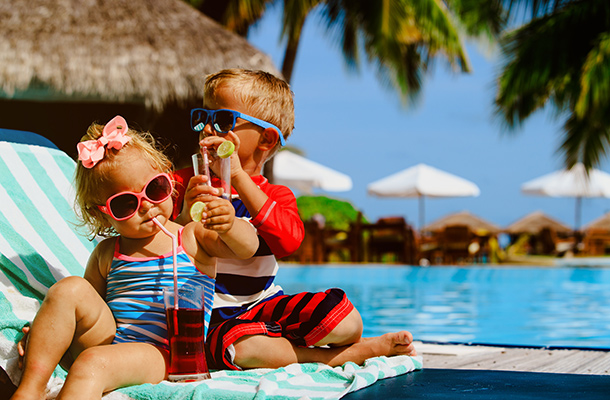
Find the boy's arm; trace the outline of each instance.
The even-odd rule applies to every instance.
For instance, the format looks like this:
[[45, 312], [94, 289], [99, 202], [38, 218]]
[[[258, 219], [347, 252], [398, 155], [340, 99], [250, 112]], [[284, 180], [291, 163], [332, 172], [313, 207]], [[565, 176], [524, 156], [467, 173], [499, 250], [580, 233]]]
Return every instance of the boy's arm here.
[[252, 217], [251, 223], [257, 228], [259, 234], [265, 241], [275, 256], [279, 258], [292, 254], [298, 249], [304, 237], [304, 225], [299, 215], [295, 196], [287, 187], [276, 185], [266, 193], [255, 184], [247, 173], [242, 170], [239, 174], [232, 179], [232, 184], [238, 193], [242, 201]]

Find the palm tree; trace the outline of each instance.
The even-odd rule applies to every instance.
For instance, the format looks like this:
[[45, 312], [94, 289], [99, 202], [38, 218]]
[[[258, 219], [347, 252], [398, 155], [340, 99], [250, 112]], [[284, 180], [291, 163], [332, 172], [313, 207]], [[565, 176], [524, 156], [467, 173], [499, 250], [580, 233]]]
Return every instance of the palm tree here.
[[[359, 50], [363, 47], [369, 62], [375, 63], [382, 81], [398, 89], [405, 99], [416, 95], [421, 88], [422, 76], [436, 57], [443, 55], [453, 68], [462, 72], [470, 72], [468, 60], [462, 45], [465, 35], [497, 37], [505, 24], [505, 15], [501, 0], [450, 0], [443, 2], [435, 0], [387, 0], [381, 1], [359, 0], [283, 0], [283, 37], [286, 41], [286, 49], [282, 67], [282, 75], [290, 83], [302, 30], [307, 17], [317, 10], [325, 22], [330, 37], [341, 44], [343, 55], [349, 66], [357, 67], [359, 63]], [[279, 2], [279, 0], [230, 0], [222, 1], [188, 0], [204, 13], [220, 22], [230, 29], [245, 36], [249, 27], [260, 19], [268, 6]]]
[[588, 169], [598, 165], [610, 142], [610, 3], [606, 0], [523, 0], [510, 1], [512, 6], [528, 7], [534, 17], [530, 22], [507, 34], [503, 40], [505, 62], [498, 81], [498, 93], [495, 101], [497, 113], [510, 129], [516, 127], [536, 111], [550, 104], [555, 108], [558, 117], [565, 118], [562, 143], [559, 151], [563, 154], [566, 166], [571, 167], [580, 160]]
[[[341, 44], [343, 56], [349, 66], [356, 70], [360, 59], [359, 50], [364, 49], [368, 62], [375, 63], [380, 80], [390, 88], [398, 89], [404, 103], [414, 100], [420, 91], [423, 77], [434, 60], [440, 56], [444, 57], [453, 69], [463, 72], [470, 72], [468, 59], [462, 44], [465, 35], [497, 37], [505, 22], [505, 14], [502, 6], [503, 0], [447, 0], [443, 2], [436, 0], [387, 0], [381, 1], [359, 0], [284, 0], [282, 37], [286, 39], [286, 48], [282, 68], [283, 77], [290, 83], [302, 30], [307, 17], [315, 11], [319, 12], [332, 39]], [[279, 0], [232, 0], [220, 1], [188, 0], [203, 12], [240, 34], [247, 35], [248, 28], [262, 16], [268, 6]], [[272, 160], [265, 165], [265, 174], [272, 182]]]

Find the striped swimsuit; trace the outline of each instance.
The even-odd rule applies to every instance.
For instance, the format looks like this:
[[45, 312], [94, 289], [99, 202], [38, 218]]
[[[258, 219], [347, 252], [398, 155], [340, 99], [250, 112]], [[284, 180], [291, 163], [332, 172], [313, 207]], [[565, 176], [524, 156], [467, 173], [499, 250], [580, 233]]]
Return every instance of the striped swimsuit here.
[[[114, 255], [110, 271], [107, 278], [106, 301], [116, 321], [117, 329], [113, 343], [140, 342], [149, 343], [161, 348], [168, 349], [167, 329], [163, 298], [163, 287], [173, 287], [173, 258], [171, 253], [157, 257], [139, 258], [126, 256], [119, 252], [119, 241], [117, 237]], [[207, 334], [213, 302], [215, 279], [201, 273], [193, 264], [188, 257], [182, 246], [182, 228], [178, 234], [179, 243], [177, 254], [178, 286], [199, 284], [204, 286], [205, 312], [205, 334]]]

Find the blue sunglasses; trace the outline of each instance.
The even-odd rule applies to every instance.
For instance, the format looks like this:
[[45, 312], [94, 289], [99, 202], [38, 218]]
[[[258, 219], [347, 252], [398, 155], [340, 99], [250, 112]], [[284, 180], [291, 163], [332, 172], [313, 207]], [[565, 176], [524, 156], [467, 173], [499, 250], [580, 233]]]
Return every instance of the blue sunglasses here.
[[213, 128], [216, 132], [225, 134], [234, 129], [235, 127], [237, 117], [245, 120], [265, 129], [270, 128], [274, 129], [278, 132], [281, 146], [285, 146], [285, 140], [279, 128], [272, 124], [248, 115], [232, 110], [227, 109], [211, 110], [199, 108], [191, 109], [191, 128], [196, 132], [201, 132], [204, 128], [211, 120]]

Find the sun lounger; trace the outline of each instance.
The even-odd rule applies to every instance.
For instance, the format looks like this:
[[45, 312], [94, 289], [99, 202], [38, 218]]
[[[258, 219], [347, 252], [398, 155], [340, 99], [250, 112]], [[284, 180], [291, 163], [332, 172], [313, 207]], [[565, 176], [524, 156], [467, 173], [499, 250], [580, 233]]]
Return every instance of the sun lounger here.
[[[86, 239], [76, 228], [77, 221], [72, 207], [73, 201], [72, 177], [75, 164], [66, 154], [34, 136], [23, 143], [0, 141], [0, 366], [15, 385], [20, 377], [16, 346], [21, 336], [22, 327], [32, 320], [49, 287], [61, 278], [71, 275], [81, 275], [89, 255], [97, 242]], [[164, 382], [158, 385], [142, 385], [121, 389], [104, 396], [105, 399], [164, 399], [171, 398], [212, 399], [226, 398], [237, 399], [298, 399], [307, 396], [312, 399], [336, 399], [374, 383], [379, 380], [421, 369], [421, 357], [387, 357], [371, 358], [363, 367], [348, 363], [341, 367], [331, 368], [321, 364], [295, 364], [281, 369], [262, 369], [247, 371], [218, 371], [212, 373], [213, 379], [193, 384]], [[58, 367], [48, 385], [49, 397], [54, 398], [60, 388], [67, 373]], [[0, 399], [9, 398], [10, 385], [1, 383]], [[5, 134], [3, 138], [15, 138]]]

